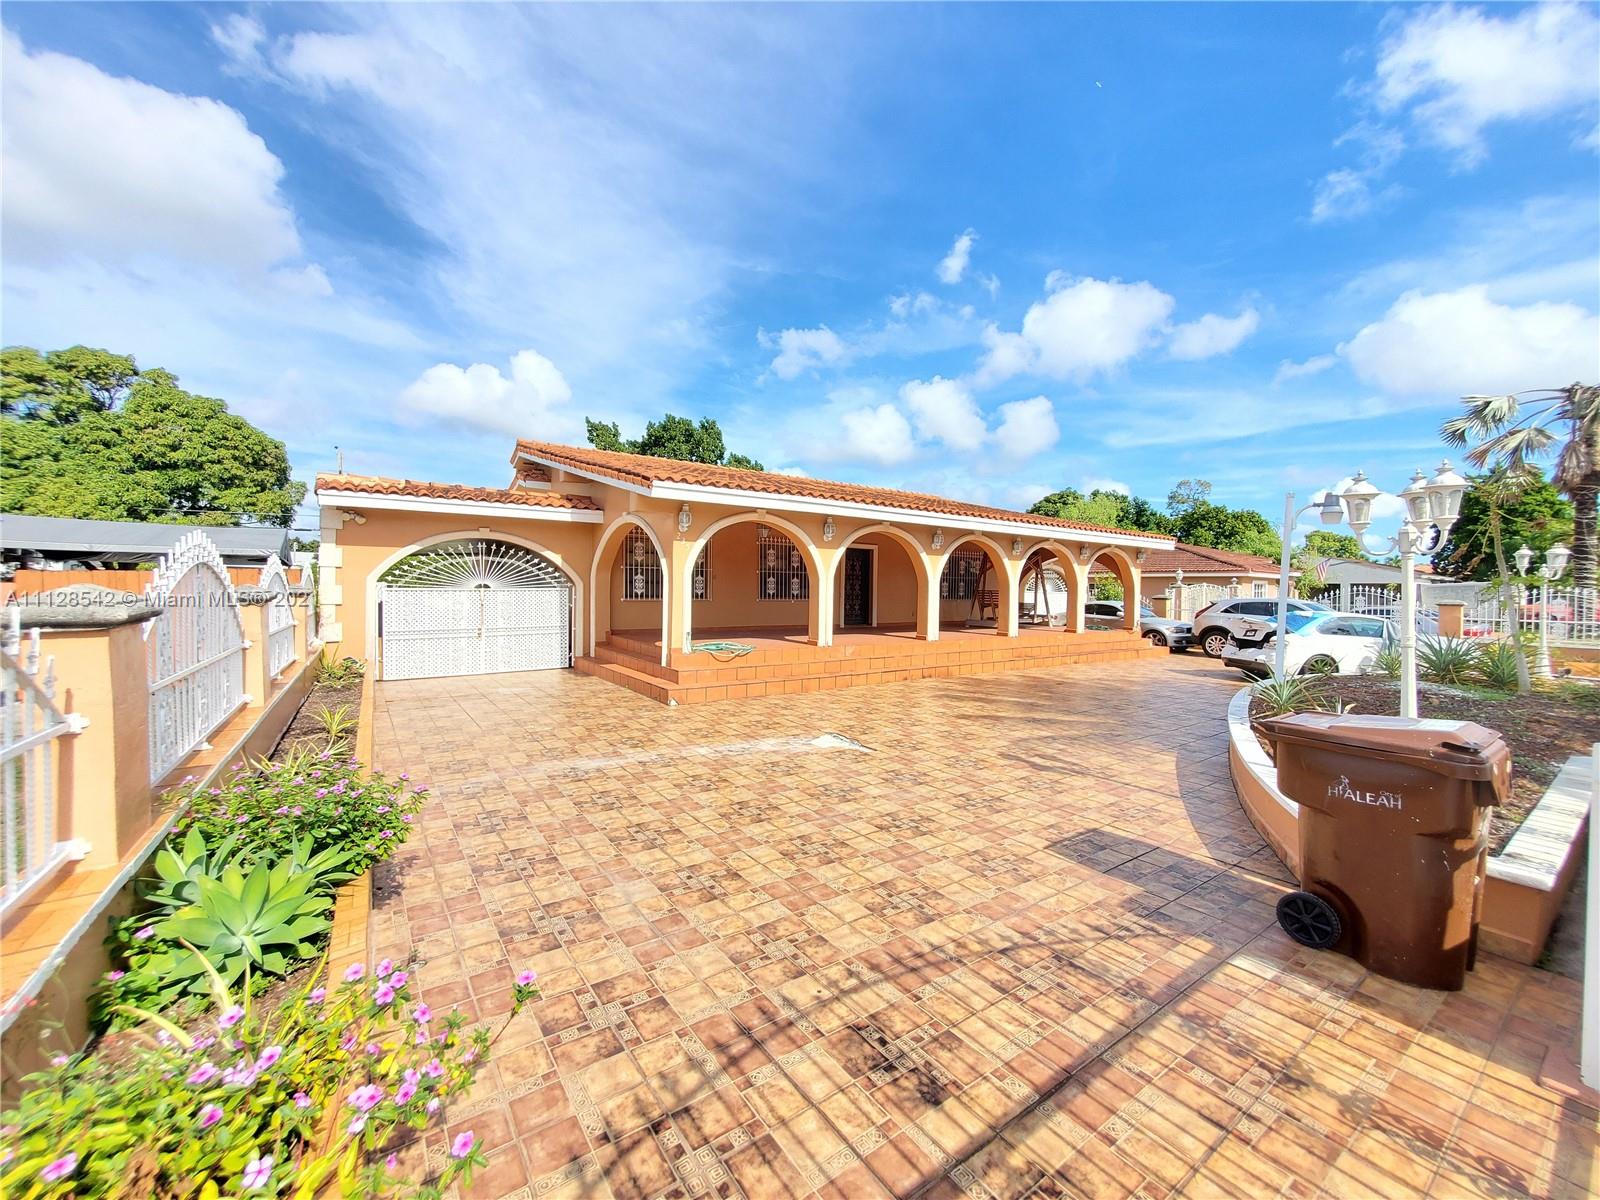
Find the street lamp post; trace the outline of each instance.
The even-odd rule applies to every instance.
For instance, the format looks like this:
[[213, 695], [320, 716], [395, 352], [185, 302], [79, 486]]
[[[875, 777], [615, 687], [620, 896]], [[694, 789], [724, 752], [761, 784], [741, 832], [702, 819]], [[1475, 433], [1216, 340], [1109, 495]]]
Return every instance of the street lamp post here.
[[1416, 554], [1431, 554], [1442, 545], [1459, 514], [1460, 504], [1469, 484], [1445, 460], [1431, 480], [1418, 470], [1400, 495], [1407, 512], [1396, 537], [1383, 539], [1377, 552], [1366, 548], [1365, 532], [1370, 525], [1373, 499], [1382, 494], [1359, 470], [1342, 495], [1348, 523], [1359, 544], [1370, 553], [1385, 554], [1398, 549], [1401, 561], [1401, 617], [1400, 646], [1402, 658], [1400, 716], [1413, 719], [1417, 714], [1416, 625], [1416, 588], [1414, 570]]
[[[1534, 675], [1548, 679], [1553, 675], [1549, 649], [1549, 585], [1564, 572], [1570, 555], [1569, 548], [1557, 542], [1546, 550], [1545, 561], [1538, 571], [1541, 581], [1539, 650], [1534, 665]], [[1524, 543], [1514, 555], [1520, 574], [1527, 576], [1535, 553]]]
[[1319, 511], [1324, 525], [1338, 525], [1342, 519], [1342, 508], [1337, 495], [1329, 489], [1320, 502], [1311, 503], [1296, 510], [1294, 506], [1295, 495], [1292, 491], [1286, 494], [1283, 526], [1281, 532], [1281, 550], [1276, 619], [1276, 631], [1274, 635], [1275, 677], [1281, 680], [1284, 676], [1286, 649], [1286, 623], [1292, 536], [1299, 517], [1313, 510]]

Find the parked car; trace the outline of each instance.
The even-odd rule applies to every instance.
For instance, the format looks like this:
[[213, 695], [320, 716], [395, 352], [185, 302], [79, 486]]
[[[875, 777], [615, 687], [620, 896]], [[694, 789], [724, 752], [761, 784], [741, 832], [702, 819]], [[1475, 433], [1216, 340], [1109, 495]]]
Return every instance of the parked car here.
[[[1157, 616], [1148, 606], [1140, 606], [1140, 633], [1154, 647], [1166, 646], [1173, 651], [1187, 650], [1193, 643], [1192, 624]], [[1121, 627], [1124, 617], [1123, 601], [1090, 601], [1085, 603], [1085, 624], [1089, 629], [1108, 629]]]
[[[1398, 621], [1401, 606], [1398, 597], [1390, 600], [1357, 602], [1351, 611], [1357, 615], [1374, 617], [1387, 621]], [[1419, 608], [1415, 612], [1416, 631], [1420, 634], [1437, 636], [1439, 632], [1439, 613], [1437, 609]]]
[[[1222, 656], [1230, 638], [1242, 646], [1261, 640], [1276, 624], [1278, 598], [1235, 598], [1218, 601], [1200, 610], [1191, 621], [1195, 640], [1209, 657], [1218, 658]], [[1334, 610], [1317, 602], [1289, 597], [1287, 604], [1289, 613], [1326, 613]]]
[[[1395, 624], [1379, 618], [1352, 613], [1328, 612], [1312, 613], [1292, 612], [1286, 617], [1285, 675], [1310, 674], [1360, 674], [1372, 668], [1380, 651], [1396, 637]], [[1276, 650], [1272, 637], [1248, 646], [1231, 643], [1222, 655], [1225, 665], [1235, 667], [1256, 678], [1266, 678], [1274, 672]]]

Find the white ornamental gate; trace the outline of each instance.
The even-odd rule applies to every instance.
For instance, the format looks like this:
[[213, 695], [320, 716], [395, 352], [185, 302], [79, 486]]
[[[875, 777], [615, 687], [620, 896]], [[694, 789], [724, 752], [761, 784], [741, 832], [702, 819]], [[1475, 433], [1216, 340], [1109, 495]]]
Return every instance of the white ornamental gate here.
[[390, 680], [568, 668], [571, 664], [572, 585], [564, 573], [544, 557], [518, 546], [489, 539], [463, 539], [431, 546], [400, 561], [381, 575], [378, 597], [378, 632], [382, 678]]
[[270, 555], [261, 571], [259, 587], [269, 595], [267, 606], [267, 659], [269, 676], [274, 679], [295, 661], [295, 621], [289, 597], [287, 577], [283, 564], [275, 555]]
[[150, 702], [149, 749], [152, 781], [159, 781], [193, 751], [205, 744], [206, 738], [246, 702], [243, 674], [245, 635], [237, 598], [217, 548], [201, 531], [185, 535], [155, 573], [145, 592], [146, 600], [159, 606], [162, 612], [145, 625], [145, 635]]

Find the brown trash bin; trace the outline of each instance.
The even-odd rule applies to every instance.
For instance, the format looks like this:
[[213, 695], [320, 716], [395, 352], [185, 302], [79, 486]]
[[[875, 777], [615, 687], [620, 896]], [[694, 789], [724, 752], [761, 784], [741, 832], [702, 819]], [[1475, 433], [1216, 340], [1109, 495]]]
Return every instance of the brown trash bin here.
[[1301, 889], [1280, 899], [1279, 924], [1301, 944], [1344, 952], [1380, 975], [1420, 987], [1458, 991], [1473, 964], [1487, 846], [1488, 808], [1503, 802], [1509, 793], [1511, 756], [1502, 735], [1471, 722], [1308, 713], [1261, 721], [1261, 728], [1273, 745], [1280, 791], [1298, 803]]

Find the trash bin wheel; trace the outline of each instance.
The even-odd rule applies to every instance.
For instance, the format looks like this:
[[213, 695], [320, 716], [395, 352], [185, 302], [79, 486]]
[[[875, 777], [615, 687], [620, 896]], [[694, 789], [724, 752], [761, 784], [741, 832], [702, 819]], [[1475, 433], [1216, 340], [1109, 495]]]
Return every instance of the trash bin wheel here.
[[1322, 897], [1306, 891], [1293, 891], [1281, 897], [1276, 907], [1278, 921], [1283, 930], [1297, 943], [1315, 949], [1328, 949], [1338, 941], [1342, 932], [1342, 923], [1336, 909]]

